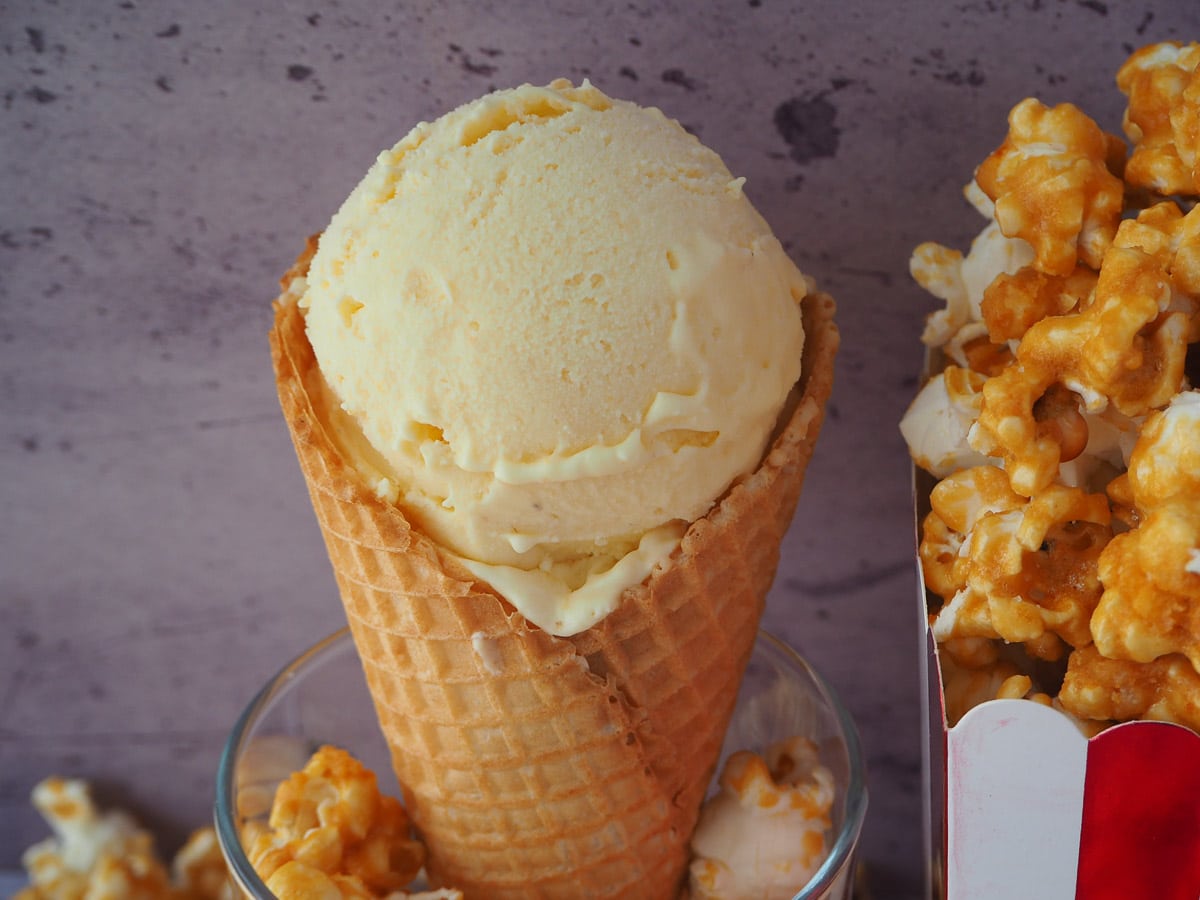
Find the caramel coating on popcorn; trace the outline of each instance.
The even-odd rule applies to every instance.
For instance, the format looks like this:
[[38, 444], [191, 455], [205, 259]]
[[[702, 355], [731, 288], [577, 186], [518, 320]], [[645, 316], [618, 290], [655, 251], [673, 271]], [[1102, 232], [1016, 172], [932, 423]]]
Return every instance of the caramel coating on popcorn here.
[[[1089, 738], [1100, 732], [1109, 723], [1082, 716], [1069, 709], [1058, 699], [1045, 692], [1030, 675], [1023, 672], [1010, 653], [993, 652], [991, 661], [979, 666], [961, 662], [953, 649], [940, 655], [940, 666], [944, 703], [943, 710], [948, 727], [955, 727], [966, 713], [978, 705], [993, 700], [1025, 700], [1056, 709], [1068, 717], [1084, 736]], [[946, 650], [959, 641], [952, 640], [941, 647]], [[1002, 645], [997, 642], [988, 642], [995, 648]], [[1073, 656], [1085, 651], [1074, 651]]]
[[824, 829], [830, 827], [829, 815], [834, 796], [832, 777], [819, 763], [817, 747], [811, 740], [801, 737], [793, 737], [770, 746], [764, 757], [750, 751], [739, 751], [731, 755], [719, 779], [720, 786], [737, 796], [741, 805], [759, 809], [765, 812], [795, 810]]
[[940, 644], [941, 659], [963, 669], [983, 669], [993, 667], [1001, 663], [1001, 648], [1005, 645], [1001, 642], [982, 638], [957, 638], [951, 637]]
[[1100, 573], [1105, 589], [1091, 626], [1097, 646], [1106, 657], [1146, 663], [1172, 653], [1182, 653], [1200, 668], [1200, 595], [1189, 596], [1166, 590], [1157, 582], [1155, 572], [1144, 567], [1143, 558], [1161, 555], [1157, 548], [1149, 547], [1140, 528], [1114, 538], [1100, 562]]
[[985, 291], [981, 309], [990, 340], [997, 344], [1021, 339], [1034, 324], [1048, 316], [1061, 316], [1073, 311], [1091, 294], [1096, 282], [1096, 273], [1084, 266], [1078, 266], [1068, 275], [1050, 275], [1028, 266], [1014, 274], [1000, 273]]
[[966, 587], [970, 562], [964, 550], [964, 545], [978, 521], [984, 515], [1018, 510], [1026, 501], [1010, 489], [1007, 478], [1001, 469], [990, 466], [976, 466], [952, 474], [938, 483], [931, 492], [931, 510], [923, 522], [923, 535], [919, 547], [926, 586], [947, 601]]
[[[914, 276], [948, 305], [931, 317], [923, 341], [986, 377], [967, 443], [997, 464], [954, 472], [933, 489], [919, 547], [926, 587], [945, 601], [929, 618], [939, 649], [949, 724], [973, 705], [994, 698], [1024, 698], [1055, 706], [1089, 736], [1113, 722], [1146, 717], [1200, 727], [1200, 392], [1187, 391], [1188, 344], [1200, 341], [1200, 205], [1167, 199], [1149, 206], [1147, 191], [1200, 196], [1200, 44], [1163, 43], [1135, 52], [1118, 73], [1118, 84], [1129, 100], [1123, 129], [1136, 146], [1126, 166], [1123, 145], [1068, 103], [1051, 109], [1030, 98], [1012, 109], [1007, 139], [976, 171], [975, 183], [995, 205], [968, 200], [1008, 237], [1010, 255], [980, 260], [970, 275], [975, 286], [990, 277], [980, 296], [963, 303], [964, 260], [949, 249], [925, 243], [913, 257]], [[1052, 690], [1061, 676], [1045, 664], [1065, 654], [1069, 661], [1058, 698], [1035, 685], [1040, 672]], [[1035, 256], [1027, 265], [1011, 251], [1024, 241]]]
[[250, 863], [280, 900], [296, 897], [377, 898], [399, 890], [416, 876], [424, 862], [424, 847], [410, 836], [409, 818], [400, 802], [379, 792], [374, 774], [342, 749], [326, 746], [314, 753], [305, 766], [278, 786], [267, 827], [250, 825], [243, 837]]
[[960, 352], [967, 368], [971, 371], [990, 377], [997, 375], [1013, 362], [1013, 352], [1007, 344], [994, 342], [984, 333], [960, 344]]
[[1190, 323], [1186, 338], [1189, 343], [1200, 340], [1200, 206], [1194, 207], [1186, 214], [1173, 201], [1164, 201], [1141, 211], [1136, 218], [1122, 221], [1114, 242], [1115, 246], [1134, 248], [1154, 257], [1166, 273], [1172, 294], [1167, 307], [1169, 311], [1183, 313], [1189, 317]]
[[1149, 418], [1144, 424], [1130, 459], [1128, 474], [1130, 490], [1135, 503], [1144, 508], [1157, 508], [1176, 503], [1195, 509], [1200, 496], [1200, 389], [1178, 395], [1168, 408]]
[[934, 636], [940, 641], [956, 638], [1000, 639], [1023, 644], [1032, 656], [1055, 660], [1063, 651], [1062, 642], [1077, 647], [1092, 642], [1088, 623], [1101, 592], [1096, 567], [1100, 552], [1111, 536], [1109, 508], [1106, 497], [1059, 485], [1052, 485], [1029, 501], [1007, 488], [1003, 471], [983, 465], [949, 477], [934, 488], [920, 556], [933, 562], [933, 585], [956, 588], [933, 623]]
[[1076, 648], [1092, 642], [1088, 622], [1100, 596], [1096, 559], [1111, 535], [1108, 501], [1099, 494], [1087, 494], [1073, 487], [1053, 484], [1018, 509], [983, 514], [971, 530], [966, 558], [966, 585], [942, 609], [933, 626], [938, 641], [948, 637], [984, 637], [1025, 644], [1027, 652], [1042, 659], [1055, 659], [1063, 653], [1062, 641]]
[[230, 900], [232, 895], [227, 872], [212, 828], [197, 830], [177, 855], [173, 864], [174, 879], [156, 853], [151, 835], [138, 827], [131, 817], [120, 811], [101, 812], [94, 803], [87, 782], [51, 776], [38, 784], [33, 791], [33, 802], [56, 835], [31, 847], [22, 856], [30, 885], [18, 893], [13, 900]]
[[1107, 253], [1090, 303], [1077, 313], [1043, 319], [1028, 328], [1017, 349], [1015, 363], [983, 386], [983, 407], [971, 441], [976, 450], [1002, 459], [1015, 490], [1028, 497], [1052, 483], [1064, 458], [1060, 423], [1039, 416], [1038, 405], [1056, 384], [1074, 391], [1092, 411], [1101, 411], [1110, 403], [1126, 416], [1137, 416], [1165, 405], [1183, 384], [1189, 317], [1183, 312], [1168, 312], [1172, 297], [1169, 276], [1157, 258], [1134, 248], [1114, 247]]
[[1168, 655], [1147, 663], [1107, 658], [1094, 646], [1078, 650], [1071, 655], [1059, 700], [1066, 711], [1080, 718], [1103, 721], [1123, 721], [1147, 719], [1181, 724], [1200, 732], [1200, 676], [1187, 658], [1179, 655]]
[[1036, 252], [1035, 268], [1051, 275], [1069, 275], [1081, 260], [1096, 270], [1116, 231], [1123, 206], [1124, 185], [1109, 167], [1119, 170], [1124, 160], [1124, 149], [1118, 138], [1104, 133], [1094, 121], [1071, 103], [1049, 108], [1031, 97], [1018, 104], [1009, 114], [1009, 132], [1004, 142], [976, 169], [976, 182], [995, 203], [995, 217], [1005, 235], [1025, 239]]
[[1136, 249], [1115, 247], [1108, 254], [1098, 280], [1093, 304], [1079, 316], [1088, 321], [1084, 328], [1087, 334], [1077, 372], [1070, 374], [1091, 393], [1102, 395], [1123, 414], [1134, 417], [1165, 405], [1182, 386], [1186, 351], [1185, 336], [1188, 321], [1183, 314], [1170, 312], [1171, 294], [1167, 272], [1157, 259]]
[[916, 247], [910, 259], [910, 273], [921, 287], [947, 304], [946, 308], [935, 313], [927, 319], [922, 341], [932, 346], [943, 346], [957, 330], [967, 323], [970, 317], [969, 305], [961, 277], [962, 253], [934, 242], [925, 242]]
[[178, 851], [171, 863], [171, 872], [181, 900], [233, 900], [235, 894], [214, 828], [203, 828], [195, 831]]
[[1132, 54], [1117, 72], [1116, 84], [1129, 100], [1123, 119], [1123, 129], [1135, 146], [1124, 172], [1129, 184], [1164, 194], [1200, 195], [1200, 43], [1184, 45], [1177, 42], [1165, 42], [1144, 47]]
[[973, 240], [967, 257], [956, 250], [931, 242], [918, 245], [910, 259], [910, 271], [914, 279], [928, 291], [945, 302], [945, 308], [928, 316], [921, 339], [927, 346], [939, 348], [959, 365], [987, 375], [995, 374], [1011, 358], [1007, 347], [990, 339], [981, 309], [988, 283], [997, 273], [1015, 273], [1028, 266], [1034, 260], [1034, 250], [1024, 240], [1005, 237], [993, 217], [994, 205], [973, 180], [964, 191], [964, 195], [989, 222]]
[[1200, 391], [1181, 394], [1169, 408], [1148, 418], [1132, 454], [1124, 486], [1136, 512], [1136, 528], [1119, 536], [1101, 557], [1100, 568], [1105, 590], [1092, 623], [1098, 649], [1109, 658], [1146, 663], [1171, 654], [1183, 654], [1200, 673]]

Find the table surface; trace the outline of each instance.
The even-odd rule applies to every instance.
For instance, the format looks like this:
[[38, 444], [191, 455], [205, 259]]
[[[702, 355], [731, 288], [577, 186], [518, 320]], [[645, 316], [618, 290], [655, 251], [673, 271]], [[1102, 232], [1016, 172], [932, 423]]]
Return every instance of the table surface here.
[[277, 277], [383, 150], [415, 124], [493, 88], [586, 76], [612, 95], [663, 108], [723, 156], [799, 265], [838, 298], [843, 342], [829, 416], [763, 623], [809, 656], [840, 692], [859, 723], [870, 767], [871, 807], [861, 848], [878, 898], [916, 898], [922, 893], [920, 652], [909, 463], [896, 425], [917, 385], [922, 317], [937, 306], [906, 274], [911, 248], [928, 239], [964, 248], [981, 223], [959, 194], [977, 163], [1004, 138], [1006, 112], [1024, 96], [1078, 105], [1116, 132], [1124, 105], [1112, 75], [1131, 49], [1156, 40], [1200, 38], [1200, 6], [1189, 2], [838, 2], [419, 2], [262, 3], [0, 1], [0, 384], [0, 572], [0, 869], [17, 867], [21, 850], [47, 833], [28, 801], [31, 786], [50, 773], [90, 778], [101, 801], [126, 804], [171, 848], [210, 815], [216, 759], [231, 723], [259, 685], [295, 653], [342, 624], [332, 578], [277, 404], [265, 338]]

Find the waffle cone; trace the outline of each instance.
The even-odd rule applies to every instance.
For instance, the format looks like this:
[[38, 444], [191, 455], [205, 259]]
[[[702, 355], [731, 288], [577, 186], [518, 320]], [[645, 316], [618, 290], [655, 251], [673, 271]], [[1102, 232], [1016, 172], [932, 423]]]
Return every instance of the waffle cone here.
[[744, 670], [830, 393], [838, 339], [832, 299], [818, 292], [804, 300], [806, 339], [802, 377], [760, 468], [731, 489], [705, 517], [691, 524], [676, 552], [640, 585], [626, 590], [617, 609], [593, 628], [570, 638], [555, 637], [529, 624], [512, 606], [411, 525], [399, 508], [376, 498], [339, 451], [312, 402], [319, 374], [292, 287], [307, 270], [313, 243], [284, 279], [271, 338], [279, 394], [379, 718], [410, 813], [429, 850], [428, 870], [434, 883], [461, 888], [468, 897], [674, 897], [687, 869], [687, 845], [716, 762]]

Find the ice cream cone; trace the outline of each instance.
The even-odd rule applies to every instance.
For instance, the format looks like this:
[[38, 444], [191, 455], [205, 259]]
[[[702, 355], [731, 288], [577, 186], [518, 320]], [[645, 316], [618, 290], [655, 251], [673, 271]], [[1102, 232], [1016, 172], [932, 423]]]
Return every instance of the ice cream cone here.
[[641, 584], [626, 591], [616, 612], [575, 637], [555, 637], [529, 624], [512, 606], [411, 525], [400, 509], [376, 497], [341, 453], [313, 403], [320, 377], [292, 284], [307, 271], [312, 242], [283, 281], [271, 341], [280, 397], [382, 727], [414, 821], [429, 848], [428, 870], [434, 882], [460, 888], [469, 897], [674, 897], [685, 874], [689, 838], [714, 767], [802, 482], [829, 396], [838, 337], [829, 296], [813, 292], [805, 300], [803, 373], [760, 468], [733, 487], [705, 517], [691, 524], [678, 549]]

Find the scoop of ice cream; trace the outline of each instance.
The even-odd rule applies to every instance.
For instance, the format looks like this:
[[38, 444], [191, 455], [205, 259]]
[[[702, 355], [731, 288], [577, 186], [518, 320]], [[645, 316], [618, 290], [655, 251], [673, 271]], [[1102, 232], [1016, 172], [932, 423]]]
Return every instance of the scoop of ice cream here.
[[400, 504], [413, 521], [543, 628], [563, 635], [584, 629], [612, 608], [622, 589], [643, 579], [676, 545], [685, 524], [703, 515], [732, 482], [756, 467], [800, 367], [803, 337], [799, 306], [807, 284], [718, 156], [657, 110], [611, 99], [589, 84], [555, 83], [496, 92], [415, 129], [377, 161], [323, 233], [300, 299], [312, 348], [332, 395], [328, 402], [339, 437], [381, 496]]
[[828, 835], [834, 792], [833, 774], [819, 761], [816, 745], [806, 738], [794, 737], [769, 747], [765, 758], [746, 750], [731, 755], [719, 777], [720, 791], [706, 803], [692, 840], [693, 859], [689, 872], [690, 895], [697, 900], [766, 900], [791, 898], [813, 877], [828, 853]]

